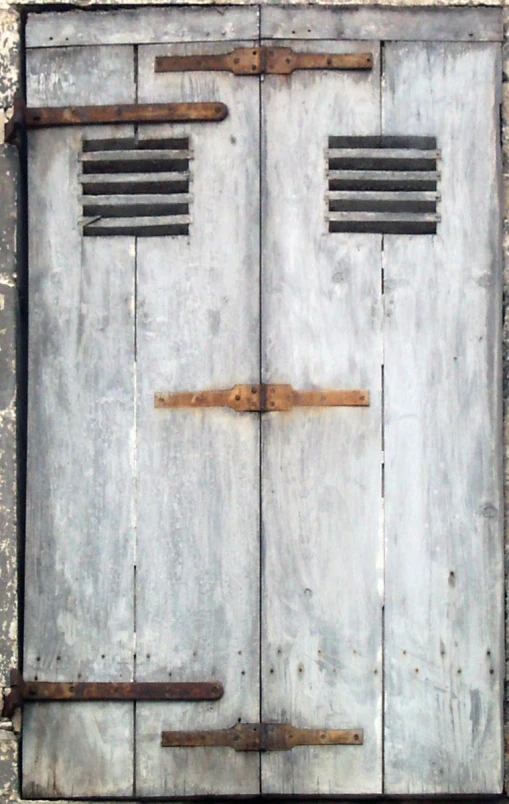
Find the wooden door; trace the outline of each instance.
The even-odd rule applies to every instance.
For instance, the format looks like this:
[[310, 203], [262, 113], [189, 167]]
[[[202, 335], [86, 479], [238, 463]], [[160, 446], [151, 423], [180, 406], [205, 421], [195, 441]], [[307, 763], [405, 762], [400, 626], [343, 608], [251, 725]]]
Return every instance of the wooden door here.
[[[23, 729], [23, 791], [37, 798], [149, 798], [273, 794], [311, 795], [493, 793], [501, 792], [502, 586], [499, 383], [498, 120], [499, 44], [468, 42], [466, 23], [450, 29], [459, 42], [373, 42], [373, 25], [349, 16], [339, 36], [335, 11], [263, 9], [231, 9], [143, 9], [84, 15], [73, 11], [56, 34], [55, 14], [35, 15], [27, 27], [27, 101], [31, 106], [218, 101], [227, 104], [228, 116], [219, 123], [76, 127], [31, 132], [28, 139], [30, 260], [29, 430], [24, 669], [25, 679], [79, 681], [221, 681], [226, 692], [220, 701], [176, 703], [47, 703], [26, 705]], [[155, 56], [223, 53], [262, 44], [315, 53], [371, 52], [373, 68], [365, 72], [297, 71], [290, 75], [239, 76], [219, 71], [155, 73]], [[230, 388], [238, 383], [291, 383], [295, 389], [368, 389], [369, 408], [294, 408], [291, 412], [239, 413], [227, 408], [154, 408], [155, 392]], [[161, 747], [162, 731], [218, 730], [258, 722], [363, 730], [363, 745], [293, 747], [292, 751], [240, 752], [225, 747]], [[134, 221], [128, 194], [143, 196], [148, 219]], [[418, 35], [438, 38], [437, 27], [425, 14]], [[465, 74], [472, 89], [467, 99], [462, 89]]]

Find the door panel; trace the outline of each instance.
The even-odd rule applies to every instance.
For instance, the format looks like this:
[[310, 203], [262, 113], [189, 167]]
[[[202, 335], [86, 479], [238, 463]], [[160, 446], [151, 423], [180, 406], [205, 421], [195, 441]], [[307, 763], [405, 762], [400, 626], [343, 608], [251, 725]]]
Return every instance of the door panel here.
[[372, 793], [381, 792], [381, 648], [383, 544], [381, 526], [381, 235], [328, 233], [325, 198], [328, 138], [332, 135], [378, 135], [380, 131], [380, 67], [378, 43], [325, 42], [291, 42], [295, 50], [313, 52], [374, 52], [374, 69], [368, 73], [296, 72], [288, 78], [267, 75], [262, 85], [262, 380], [269, 383], [290, 383], [296, 388], [366, 388], [371, 392], [370, 408], [302, 409], [262, 415], [262, 720], [319, 728], [364, 728], [365, 741], [363, 746], [299, 747], [287, 752], [262, 754], [262, 792], [289, 794]]
[[433, 134], [441, 153], [441, 220], [436, 237], [386, 237], [384, 251], [385, 301], [385, 341], [386, 571], [385, 776], [387, 793], [498, 793], [502, 784], [501, 696], [503, 683], [502, 624], [503, 569], [501, 532], [502, 514], [500, 448], [502, 442], [498, 388], [500, 381], [500, 236], [497, 155], [499, 52], [497, 45], [427, 44], [388, 44], [385, 50], [384, 133]]
[[[154, 74], [155, 55], [229, 51], [240, 43], [209, 44], [143, 47], [139, 52], [139, 102], [217, 100], [228, 104], [230, 114], [221, 124], [172, 128], [172, 136], [189, 135], [192, 152], [191, 220], [189, 237], [137, 239], [137, 408], [138, 438], [137, 601], [137, 680], [161, 680], [220, 680], [226, 689], [222, 701], [210, 703], [136, 705], [137, 795], [256, 794], [260, 788], [258, 754], [244, 754], [221, 748], [160, 748], [161, 730], [229, 728], [240, 720], [251, 722], [259, 720], [259, 415], [217, 408], [198, 410], [154, 410], [154, 391], [229, 388], [236, 384], [259, 382], [259, 84], [256, 78], [214, 73]], [[157, 130], [146, 127], [143, 136], [155, 135]]]
[[[28, 105], [219, 101], [229, 106], [226, 120], [212, 124], [105, 126], [29, 132], [30, 328], [24, 676], [28, 679], [80, 681], [212, 681], [225, 685], [220, 702], [27, 704], [23, 722], [23, 794], [42, 798], [159, 798], [195, 796], [498, 793], [502, 786], [503, 601], [499, 377], [500, 308], [498, 116], [499, 44], [337, 41], [347, 20], [328, 10], [270, 12], [282, 30], [304, 38], [274, 43], [307, 52], [373, 52], [371, 72], [295, 71], [292, 75], [236, 76], [223, 72], [154, 73], [155, 56], [230, 52], [233, 48], [258, 46], [258, 9], [209, 10], [186, 9], [122, 11], [101, 31], [72, 12], [67, 18], [69, 42], [102, 41], [109, 36], [138, 45], [51, 46], [42, 19], [39, 44], [28, 52]], [[179, 140], [189, 160], [189, 233], [163, 236], [82, 236], [82, 140], [100, 138], [118, 155], [122, 136], [141, 153], [149, 141]], [[157, 391], [196, 391], [259, 383], [289, 383], [296, 389], [368, 389], [369, 408], [295, 408], [290, 412], [236, 413], [226, 408], [155, 409]], [[217, 730], [259, 721], [322, 729], [362, 728], [362, 746], [299, 746], [290, 751], [241, 753], [225, 747], [161, 748], [162, 730]], [[438, 233], [429, 235], [362, 233], [358, 229], [413, 224], [406, 202], [425, 215], [437, 200], [407, 183], [431, 167], [411, 136], [437, 138], [441, 179]], [[329, 232], [329, 138], [356, 152], [339, 155], [359, 195], [338, 175], [333, 202], [337, 230], [353, 219], [358, 231]], [[367, 37], [363, 15], [352, 18]]]
[[[133, 570], [134, 552], [133, 496], [134, 487], [132, 437], [134, 430], [134, 308], [135, 246], [133, 237], [118, 240], [81, 238], [79, 163], [82, 137], [114, 135], [112, 128], [32, 131], [28, 144], [30, 294], [28, 448], [24, 671], [26, 679], [61, 680], [131, 681], [133, 672], [134, 622]], [[132, 705], [110, 704], [36, 704], [25, 708], [23, 730], [23, 794], [36, 797], [132, 795], [133, 789], [133, 718]], [[28, 104], [61, 106], [70, 103], [96, 103], [99, 93], [104, 103], [134, 102], [133, 48], [128, 47], [45, 50], [30, 61], [27, 78]], [[115, 136], [130, 130], [116, 127]]]

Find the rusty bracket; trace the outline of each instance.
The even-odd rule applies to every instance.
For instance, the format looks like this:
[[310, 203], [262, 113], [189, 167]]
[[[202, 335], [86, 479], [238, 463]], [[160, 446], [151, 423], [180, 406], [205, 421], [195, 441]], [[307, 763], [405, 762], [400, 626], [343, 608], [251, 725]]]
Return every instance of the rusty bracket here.
[[19, 670], [13, 669], [10, 674], [10, 684], [11, 690], [4, 700], [2, 717], [12, 718], [13, 712], [27, 701], [34, 702], [91, 702], [120, 701], [124, 702], [143, 701], [163, 701], [167, 702], [188, 701], [213, 701], [221, 699], [225, 690], [219, 681], [205, 682], [57, 682], [25, 681]]
[[228, 390], [212, 390], [196, 392], [157, 392], [154, 397], [155, 408], [208, 407], [229, 407], [238, 412], [276, 412], [289, 411], [294, 407], [335, 407], [339, 406], [358, 407], [365, 407], [370, 405], [369, 392], [365, 390], [294, 390], [290, 384], [270, 384], [254, 385], [237, 385]]
[[15, 100], [13, 115], [5, 126], [5, 141], [12, 143], [21, 129], [62, 126], [132, 123], [195, 122], [219, 122], [225, 119], [228, 113], [228, 107], [222, 102], [212, 102], [149, 104], [58, 107], [27, 107], [22, 99]]
[[298, 728], [288, 723], [275, 724], [267, 723], [239, 723], [231, 728], [211, 731], [162, 731], [161, 747], [228, 747], [240, 752], [261, 751], [288, 751], [296, 746], [317, 745], [323, 746], [338, 745], [354, 745], [358, 746], [363, 744], [363, 729], [326, 729]]
[[275, 47], [253, 47], [251, 48], [239, 48], [224, 54], [212, 54], [177, 56], [156, 56], [154, 66], [155, 72], [217, 71], [229, 72], [240, 76], [269, 74], [288, 75], [297, 70], [370, 70], [373, 65], [373, 53], [309, 53], [295, 52], [291, 48]]

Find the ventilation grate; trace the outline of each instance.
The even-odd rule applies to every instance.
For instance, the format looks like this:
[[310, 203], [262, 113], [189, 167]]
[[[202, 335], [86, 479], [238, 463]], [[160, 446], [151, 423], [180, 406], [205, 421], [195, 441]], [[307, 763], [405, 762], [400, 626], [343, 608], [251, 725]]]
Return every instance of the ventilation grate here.
[[402, 234], [436, 234], [438, 217], [437, 210], [439, 174], [437, 145], [435, 137], [342, 137], [330, 136], [327, 154], [327, 167], [328, 191], [327, 195], [329, 232], [356, 232]]
[[83, 235], [90, 236], [132, 235], [138, 236], [188, 235], [190, 219], [189, 214], [190, 165], [191, 155], [189, 137], [137, 141], [132, 138], [119, 138], [103, 140], [87, 140], [83, 142], [81, 155], [82, 173], [80, 177], [82, 192]]

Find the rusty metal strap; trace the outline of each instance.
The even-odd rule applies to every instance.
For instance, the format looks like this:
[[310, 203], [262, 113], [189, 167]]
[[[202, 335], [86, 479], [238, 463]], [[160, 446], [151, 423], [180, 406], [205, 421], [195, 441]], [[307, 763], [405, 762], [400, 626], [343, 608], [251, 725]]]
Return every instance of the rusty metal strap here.
[[62, 682], [25, 681], [19, 670], [11, 670], [11, 692], [5, 697], [2, 717], [11, 717], [16, 708], [22, 706], [24, 702], [53, 702], [156, 701], [174, 702], [181, 701], [213, 701], [221, 699], [225, 691], [219, 681], [204, 682]]
[[15, 103], [13, 117], [5, 124], [5, 141], [12, 143], [19, 129], [64, 126], [132, 123], [191, 122], [220, 122], [228, 115], [228, 108], [224, 103], [218, 102], [177, 103], [59, 107], [26, 107], [23, 101], [18, 99]]
[[162, 731], [161, 746], [166, 748], [171, 747], [228, 747], [240, 752], [261, 751], [288, 751], [296, 746], [313, 745], [319, 746], [342, 745], [363, 745], [363, 729], [328, 729], [298, 728], [288, 723], [274, 724], [259, 723], [247, 724], [237, 724], [231, 728], [211, 731]]
[[263, 74], [288, 75], [297, 70], [371, 70], [373, 65], [373, 53], [309, 53], [295, 52], [291, 48], [263, 47], [253, 47], [251, 48], [238, 48], [228, 53], [179, 56], [156, 56], [154, 66], [155, 72], [219, 71], [230, 72], [236, 75], [259, 75]]
[[276, 412], [289, 411], [294, 407], [336, 407], [340, 406], [357, 407], [367, 407], [370, 403], [368, 390], [294, 390], [291, 385], [281, 384], [254, 385], [237, 385], [228, 390], [211, 390], [195, 392], [157, 392], [154, 397], [155, 408], [210, 407], [229, 407], [238, 412]]

